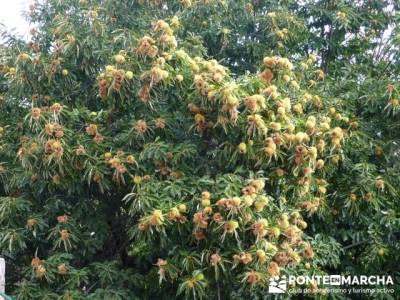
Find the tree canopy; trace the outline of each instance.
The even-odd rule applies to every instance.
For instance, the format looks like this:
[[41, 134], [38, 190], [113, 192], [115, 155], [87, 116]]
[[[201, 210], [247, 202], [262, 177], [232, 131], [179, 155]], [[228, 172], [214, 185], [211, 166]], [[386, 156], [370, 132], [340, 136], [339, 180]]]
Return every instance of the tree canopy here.
[[[19, 299], [266, 299], [269, 279], [280, 275], [381, 274], [394, 276], [394, 294], [377, 296], [386, 299], [400, 291], [397, 281], [400, 244], [398, 134], [399, 88], [399, 3], [395, 1], [306, 1], [228, 0], [174, 1], [44, 0], [31, 5], [25, 15], [32, 24], [29, 42], [4, 31], [1, 51], [0, 174], [0, 253], [7, 261], [7, 292]], [[326, 287], [312, 282], [310, 298], [329, 298]]]

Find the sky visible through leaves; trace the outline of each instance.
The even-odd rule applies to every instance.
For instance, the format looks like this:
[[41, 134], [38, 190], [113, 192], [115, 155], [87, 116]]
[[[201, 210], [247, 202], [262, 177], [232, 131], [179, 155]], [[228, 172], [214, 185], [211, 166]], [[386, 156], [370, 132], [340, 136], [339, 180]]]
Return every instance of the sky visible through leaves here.
[[6, 26], [8, 30], [14, 29], [20, 34], [26, 36], [29, 30], [29, 24], [27, 23], [22, 15], [23, 11], [27, 11], [30, 1], [28, 0], [0, 0], [1, 5], [0, 14], [0, 23]]

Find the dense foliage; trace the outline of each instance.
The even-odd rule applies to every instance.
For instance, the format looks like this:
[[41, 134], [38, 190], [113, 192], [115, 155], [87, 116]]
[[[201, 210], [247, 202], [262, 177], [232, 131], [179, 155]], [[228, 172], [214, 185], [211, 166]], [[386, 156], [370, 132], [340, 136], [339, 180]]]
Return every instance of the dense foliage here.
[[[280, 275], [349, 274], [388, 274], [398, 278], [400, 220], [398, 204], [400, 171], [398, 161], [399, 59], [398, 3], [394, 1], [121, 1], [48, 0], [32, 5], [26, 15], [33, 25], [29, 43], [9, 33], [3, 33], [5, 44], [1, 54], [0, 171], [0, 252], [7, 260], [7, 291], [18, 299], [167, 299], [178, 298], [235, 299], [266, 297], [269, 278]], [[324, 287], [311, 284], [312, 298], [327, 297]]]

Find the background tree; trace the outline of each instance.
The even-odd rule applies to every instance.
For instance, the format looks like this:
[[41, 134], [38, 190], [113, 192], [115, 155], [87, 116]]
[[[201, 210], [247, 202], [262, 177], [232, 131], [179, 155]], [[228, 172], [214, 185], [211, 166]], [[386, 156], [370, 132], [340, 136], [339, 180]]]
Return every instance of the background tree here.
[[[8, 48], [3, 56], [2, 145], [1, 252], [9, 262], [9, 282], [17, 284], [11, 289], [21, 299], [93, 298], [104, 299], [198, 297], [240, 298], [264, 294], [268, 278], [279, 273], [292, 274], [347, 272], [359, 274], [363, 272], [394, 274], [397, 260], [398, 211], [396, 207], [398, 167], [391, 165], [396, 159], [395, 133], [392, 129], [396, 116], [396, 28], [383, 38], [384, 30], [396, 23], [397, 4], [379, 1], [352, 3], [333, 1], [314, 2], [238, 1], [70, 1], [47, 1], [30, 7], [29, 19], [37, 24], [29, 44], [8, 34]], [[390, 113], [390, 118], [382, 118], [382, 111]]]

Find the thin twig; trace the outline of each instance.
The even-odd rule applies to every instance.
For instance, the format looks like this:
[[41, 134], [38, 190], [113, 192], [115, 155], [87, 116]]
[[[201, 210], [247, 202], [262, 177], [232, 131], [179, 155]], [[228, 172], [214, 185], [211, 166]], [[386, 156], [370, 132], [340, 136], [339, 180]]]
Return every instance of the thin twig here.
[[350, 248], [352, 248], [358, 246], [367, 242], [367, 240], [366, 240], [359, 242], [343, 247], [344, 250], [346, 250]]

